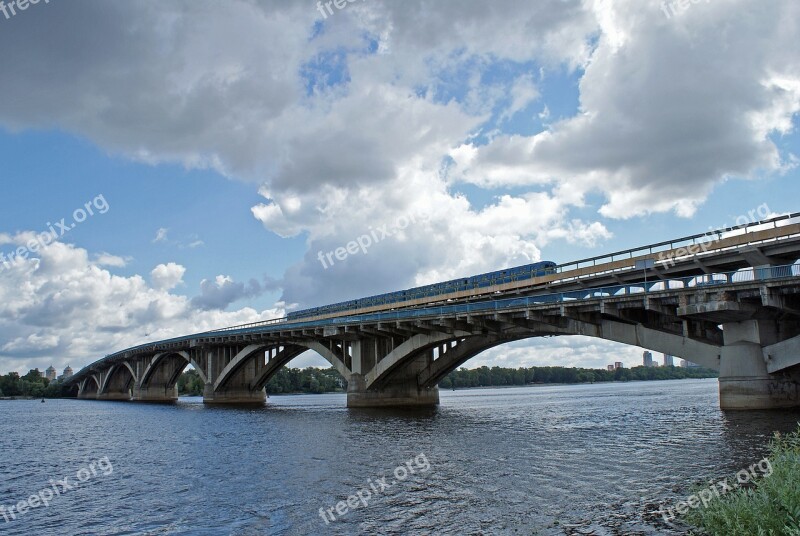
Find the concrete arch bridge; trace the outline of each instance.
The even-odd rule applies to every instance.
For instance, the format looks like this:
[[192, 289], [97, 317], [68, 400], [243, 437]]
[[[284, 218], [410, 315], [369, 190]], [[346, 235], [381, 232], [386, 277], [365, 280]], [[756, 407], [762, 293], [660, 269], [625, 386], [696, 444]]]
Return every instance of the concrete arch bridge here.
[[594, 258], [592, 271], [576, 262], [558, 278], [487, 288], [481, 296], [442, 296], [430, 303], [365, 313], [289, 321], [281, 319], [145, 344], [113, 354], [84, 368], [70, 380], [78, 389], [79, 399], [167, 402], [177, 400], [177, 379], [190, 363], [205, 383], [204, 400], [208, 403], [265, 403], [265, 385], [276, 372], [306, 351], [317, 352], [348, 381], [348, 407], [427, 406], [439, 403], [438, 384], [446, 375], [486, 350], [512, 341], [547, 336], [589, 336], [667, 353], [719, 371], [720, 406], [725, 409], [756, 409], [800, 406], [800, 265], [800, 225], [789, 221], [782, 225], [767, 225], [769, 232], [747, 228], [743, 237], [719, 239], [693, 251], [673, 241], [660, 250], [649, 247], [610, 255], [605, 263]]

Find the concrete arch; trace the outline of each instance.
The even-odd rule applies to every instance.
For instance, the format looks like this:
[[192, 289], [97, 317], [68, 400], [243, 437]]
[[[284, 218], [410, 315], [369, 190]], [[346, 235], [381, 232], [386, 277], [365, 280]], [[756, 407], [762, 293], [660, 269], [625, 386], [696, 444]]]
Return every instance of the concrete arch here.
[[128, 388], [130, 388], [131, 384], [136, 382], [136, 376], [131, 366], [126, 362], [112, 365], [112, 366], [105, 375], [102, 385], [98, 392], [99, 395], [107, 394], [112, 381], [116, 380], [119, 373], [119, 371], [126, 370], [129, 374], [130, 378], [126, 383]]
[[253, 344], [247, 346], [242, 350], [230, 361], [219, 375], [213, 386], [214, 392], [217, 392], [247, 361], [260, 352], [264, 352], [269, 348], [276, 345], [272, 344], [267, 345], [263, 344]]
[[686, 359], [704, 367], [720, 371], [722, 347], [714, 344], [703, 342], [676, 334], [649, 328], [641, 324], [631, 324], [603, 319], [599, 324], [587, 323], [575, 320], [570, 320], [569, 330], [567, 334], [588, 336], [616, 342], [667, 354]]
[[88, 382], [89, 379], [93, 380], [95, 387], [96, 385], [96, 390], [99, 392], [101, 385], [100, 377], [96, 374], [91, 374], [87, 380], [87, 385], [91, 382]]
[[494, 347], [526, 338], [539, 337], [543, 335], [534, 335], [529, 337], [511, 338], [502, 338], [490, 335], [485, 336], [477, 336], [466, 339], [459, 340], [457, 345], [453, 347], [436, 359], [418, 375], [418, 382], [420, 387], [426, 388], [435, 386], [450, 373], [470, 359]]
[[367, 390], [378, 388], [385, 384], [403, 364], [440, 345], [458, 341], [455, 346], [433, 361], [417, 375], [419, 388], [432, 388], [448, 374], [467, 361], [487, 350], [506, 343], [549, 335], [580, 335], [607, 340], [685, 358], [707, 368], [720, 370], [721, 346], [682, 337], [684, 336], [651, 329], [639, 324], [630, 324], [605, 320], [598, 324], [586, 323], [569, 318], [564, 326], [542, 326], [543, 329], [518, 331], [505, 335], [496, 334], [480, 335], [469, 334], [458, 336], [443, 333], [421, 334], [410, 338], [381, 360], [364, 378]]
[[317, 342], [304, 342], [300, 343], [294, 343], [309, 350], [312, 350], [328, 361], [339, 373], [344, 379], [349, 379], [352, 373], [350, 369], [345, 364], [342, 358], [321, 343]]
[[135, 371], [129, 362], [126, 361], [122, 363], [129, 371], [134, 380], [134, 382], [138, 381], [137, 375]]
[[207, 383], [207, 377], [204, 369], [197, 364], [191, 357], [189, 353], [185, 351], [176, 351], [172, 352], [167, 352], [156, 354], [142, 375], [140, 382], [142, 386], [148, 386], [152, 375], [158, 368], [165, 359], [171, 356], [178, 356], [184, 359], [187, 364], [182, 367], [180, 367], [172, 383], [174, 383], [185, 368], [186, 365], [192, 364], [197, 371], [202, 380]]
[[[96, 397], [99, 392], [101, 387], [101, 383], [96, 374], [90, 374], [80, 382], [78, 396], [79, 398], [86, 397], [93, 395]], [[88, 390], [90, 386], [94, 386], [92, 390]]]
[[308, 351], [307, 348], [300, 346], [290, 346], [285, 348], [271, 359], [267, 364], [264, 370], [250, 384], [251, 390], [260, 390], [264, 388], [269, 381], [281, 368], [300, 355]]
[[[350, 371], [338, 354], [337, 348], [329, 348], [319, 342], [307, 341], [299, 342], [293, 341], [289, 343], [277, 341], [266, 343], [261, 342], [249, 345], [237, 353], [225, 367], [217, 379], [204, 393], [204, 403], [238, 403], [245, 404], [256, 403], [260, 404], [264, 402], [266, 382], [283, 366], [308, 350], [316, 351], [334, 367], [346, 379], [350, 379]], [[270, 360], [264, 363], [264, 352], [270, 349]]]
[[370, 389], [379, 385], [390, 377], [393, 372], [404, 363], [414, 357], [439, 345], [471, 336], [469, 333], [455, 333], [433, 332], [435, 333], [414, 335], [398, 346], [376, 364], [374, 368], [365, 375], [365, 388]]

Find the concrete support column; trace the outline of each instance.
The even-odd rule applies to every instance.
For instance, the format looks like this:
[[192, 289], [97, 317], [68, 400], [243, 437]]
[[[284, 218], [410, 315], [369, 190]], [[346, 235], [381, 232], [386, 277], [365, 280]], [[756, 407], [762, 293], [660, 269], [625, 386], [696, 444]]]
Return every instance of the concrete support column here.
[[[380, 387], [367, 390], [363, 374], [354, 371], [362, 370], [364, 353], [353, 350], [353, 359], [354, 372], [348, 380], [347, 406], [351, 408], [402, 407], [431, 407], [439, 404], [439, 394], [438, 387], [420, 388], [417, 375], [433, 361], [432, 351], [426, 351], [392, 376], [390, 380]], [[361, 361], [357, 366], [356, 361], [356, 354], [360, 354]], [[367, 341], [361, 344], [369, 346], [371, 342]]]
[[91, 378], [86, 378], [79, 384], [79, 391], [77, 397], [79, 399], [93, 400], [97, 399], [98, 391], [95, 381]]
[[[176, 373], [177, 368], [183, 366], [177, 362], [181, 357], [167, 357], [158, 367], [149, 374], [146, 383], [141, 378], [135, 383], [133, 391], [133, 400], [144, 402], [170, 403], [178, 401], [178, 392], [177, 383], [172, 381]], [[144, 365], [139, 368], [145, 369], [148, 367]], [[148, 361], [147, 365], [152, 364]]]
[[763, 357], [762, 347], [774, 344], [777, 339], [777, 327], [775, 321], [763, 320], [748, 320], [723, 324], [724, 345], [721, 352], [721, 364], [719, 382], [720, 408], [727, 410], [751, 410], [796, 407], [800, 405], [800, 379], [797, 374], [782, 373], [770, 374]]
[[252, 385], [262, 369], [265, 357], [263, 352], [258, 352], [243, 365], [220, 386], [220, 378], [226, 367], [237, 353], [235, 348], [211, 348], [207, 357], [207, 381], [204, 388], [203, 400], [205, 404], [246, 404], [263, 405], [266, 401], [266, 388], [252, 390]]
[[176, 402], [178, 399], [178, 391], [177, 384], [172, 386], [171, 388], [164, 384], [151, 384], [147, 386], [143, 386], [138, 382], [133, 391], [133, 400], [144, 402], [160, 402], [165, 403]]

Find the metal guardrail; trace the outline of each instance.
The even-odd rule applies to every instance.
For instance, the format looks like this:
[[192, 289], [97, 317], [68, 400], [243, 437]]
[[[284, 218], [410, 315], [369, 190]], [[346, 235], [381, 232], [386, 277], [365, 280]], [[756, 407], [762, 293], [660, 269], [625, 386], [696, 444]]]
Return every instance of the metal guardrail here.
[[584, 259], [563, 264], [557, 266], [558, 272], [569, 271], [565, 268], [576, 269], [620, 260], [631, 259], [638, 256], [656, 254], [660, 252], [705, 243], [743, 234], [751, 233], [790, 224], [795, 219], [800, 219], [800, 212], [796, 212], [761, 221], [753, 222], [737, 226], [714, 229], [705, 233], [698, 234], [604, 255]]
[[[607, 287], [602, 287], [534, 296], [441, 306], [428, 308], [406, 309], [389, 312], [372, 313], [313, 321], [287, 323], [284, 329], [299, 329], [331, 325], [352, 324], [389, 320], [399, 320], [431, 316], [438, 316], [476, 312], [496, 311], [557, 303], [564, 303], [613, 297], [617, 297], [691, 288], [700, 288], [755, 281], [768, 281], [800, 277], [800, 263], [777, 267], [753, 268], [721, 273]], [[230, 335], [232, 329], [228, 329], [196, 335], [190, 338], [211, 337], [218, 335]], [[259, 328], [241, 328], [232, 331], [238, 335], [253, 332]]]

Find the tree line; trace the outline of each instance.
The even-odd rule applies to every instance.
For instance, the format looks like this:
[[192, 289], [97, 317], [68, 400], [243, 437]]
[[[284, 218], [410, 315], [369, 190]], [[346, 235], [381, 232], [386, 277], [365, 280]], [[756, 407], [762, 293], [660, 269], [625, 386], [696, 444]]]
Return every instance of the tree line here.
[[[271, 378], [266, 387], [269, 394], [286, 394], [303, 393], [318, 394], [345, 391], [347, 383], [334, 368], [322, 369], [310, 367], [302, 369], [283, 367]], [[190, 369], [182, 374], [178, 381], [179, 395], [188, 396], [203, 396], [204, 383], [195, 369]]]
[[6, 375], [0, 375], [0, 397], [22, 397], [45, 398], [57, 398], [69, 396], [68, 391], [64, 385], [56, 381], [52, 382], [42, 376], [41, 372], [37, 369], [33, 369], [23, 376], [16, 372], [12, 372]]
[[646, 381], [697, 378], [718, 378], [718, 371], [700, 368], [658, 367], [648, 367], [622, 368], [613, 370], [557, 367], [535, 367], [514, 369], [484, 366], [476, 369], [462, 368], [451, 373], [439, 383], [439, 387], [446, 389], [459, 388], [503, 386], [519, 386], [533, 384], [570, 384], [619, 381]]
[[[622, 381], [643, 381], [718, 377], [718, 371], [702, 368], [648, 367], [623, 368], [614, 370], [555, 367], [506, 368], [485, 366], [475, 369], [462, 368], [449, 374], [438, 384], [442, 389], [506, 386], [521, 386], [533, 384], [571, 384]], [[324, 369], [311, 368], [301, 369], [282, 367], [272, 378], [267, 385], [267, 392], [271, 394], [281, 394], [298, 393], [315, 394], [346, 391], [347, 383], [334, 368]], [[178, 383], [179, 394], [190, 396], [201, 396], [203, 392], [203, 382], [195, 370], [189, 370], [181, 376]]]
[[[520, 386], [534, 384], [569, 384], [618, 381], [641, 381], [698, 378], [718, 378], [718, 371], [703, 368], [649, 367], [622, 368], [613, 370], [557, 367], [501, 368], [484, 366], [476, 369], [462, 368], [449, 374], [438, 384], [442, 389], [483, 387]], [[302, 369], [283, 367], [267, 383], [267, 392], [271, 394], [284, 394], [301, 393], [316, 394], [346, 391], [347, 382], [334, 368], [322, 369], [310, 367]], [[0, 377], [0, 397], [19, 397], [54, 398], [74, 396], [62, 383], [50, 381], [43, 377], [38, 369], [33, 369], [21, 377], [16, 371]], [[190, 369], [180, 376], [178, 382], [179, 394], [185, 396], [203, 396], [204, 383], [195, 369]]]

